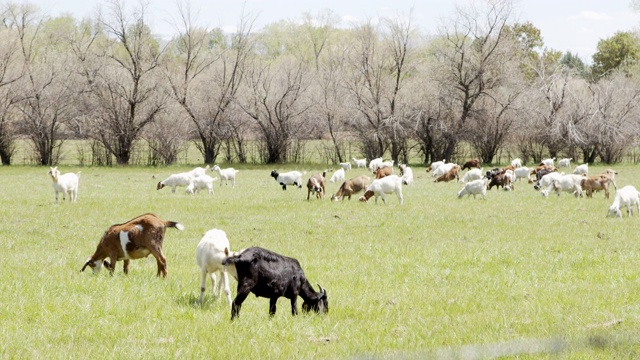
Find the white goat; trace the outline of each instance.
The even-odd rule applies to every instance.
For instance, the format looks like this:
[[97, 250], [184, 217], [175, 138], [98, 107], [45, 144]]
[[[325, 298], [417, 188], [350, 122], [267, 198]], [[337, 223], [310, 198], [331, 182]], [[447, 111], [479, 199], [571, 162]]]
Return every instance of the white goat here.
[[585, 163], [576, 167], [573, 171], [573, 174], [584, 175], [588, 175], [588, 164]]
[[522, 162], [521, 159], [517, 158], [516, 158], [511, 161], [511, 166], [515, 167], [513, 168], [518, 168], [522, 166]]
[[356, 168], [365, 168], [367, 167], [366, 162], [367, 164], [366, 158], [360, 159], [352, 158], [352, 160]]
[[329, 181], [331, 183], [340, 182], [344, 182], [345, 178], [345, 170], [342, 168], [338, 169], [340, 170], [336, 170], [332, 176]]
[[541, 163], [547, 166], [551, 166], [552, 167], [554, 166], [554, 162], [556, 158], [554, 157], [552, 158], [550, 158], [542, 160]]
[[576, 198], [582, 196], [582, 189], [580, 184], [583, 177], [580, 175], [570, 174], [566, 174], [568, 175], [563, 175], [558, 179], [553, 180], [553, 183], [546, 189], [541, 190], [541, 194], [545, 197], [548, 197], [550, 191], [552, 186], [554, 188], [557, 195], [560, 196], [561, 192], [566, 192], [573, 193]]
[[275, 170], [271, 171], [271, 176], [281, 185], [283, 190], [286, 190], [286, 185], [293, 185], [299, 187], [297, 188], [302, 188], [302, 177], [303, 173], [298, 171], [292, 171], [285, 173], [280, 174]]
[[402, 178], [402, 180], [403, 184], [408, 185], [412, 185], [413, 183], [413, 173], [411, 167], [410, 167], [405, 164], [400, 164], [399, 167]]
[[519, 167], [514, 170], [515, 181], [516, 180], [523, 179], [523, 178], [528, 180], [529, 182], [530, 176], [530, 169], [527, 167]]
[[[552, 172], [550, 173], [545, 175], [540, 179], [536, 185], [534, 185], [534, 189], [538, 190], [550, 188], [552, 185], [553, 187], [553, 182], [560, 179], [561, 178], [563, 174], [556, 172]], [[548, 190], [545, 196], [543, 192], [543, 196], [547, 197], [549, 192]]]
[[427, 172], [434, 171], [439, 167], [445, 164], [445, 160], [441, 160], [443, 161], [438, 161], [432, 162], [430, 166], [426, 169]]
[[[394, 160], [390, 160], [388, 161], [384, 161], [378, 164], [377, 168], [381, 168], [388, 167], [393, 168], [394, 162]], [[374, 169], [374, 173], [375, 171], [377, 169]]]
[[234, 168], [230, 168], [222, 169], [217, 165], [213, 165], [215, 166], [211, 170], [214, 171], [218, 172], [221, 181], [220, 182], [220, 186], [222, 186], [222, 180], [226, 181], [225, 182], [225, 185], [228, 185], [228, 181], [231, 180], [232, 184], [232, 187], [235, 187], [235, 183], [236, 175], [239, 170], [235, 170]]
[[465, 195], [469, 195], [467, 196], [473, 195], [475, 200], [477, 194], [481, 194], [483, 199], [486, 199], [486, 195], [488, 179], [482, 178], [468, 182], [457, 194], [459, 199]]
[[375, 204], [380, 196], [386, 205], [386, 199], [385, 194], [397, 193], [396, 194], [401, 205], [403, 204], [402, 185], [402, 180], [399, 176], [395, 175], [391, 175], [378, 179], [374, 180], [367, 188], [365, 193], [359, 200], [365, 203], [370, 198], [375, 195]]
[[446, 163], [437, 167], [432, 173], [432, 177], [439, 177], [450, 171], [453, 167], [457, 165], [456, 163]]
[[465, 173], [465, 175], [458, 181], [462, 183], [467, 183], [475, 180], [482, 179], [484, 175], [483, 176], [482, 169], [480, 169], [474, 168]]
[[340, 162], [339, 165], [345, 171], [350, 171], [352, 168], [351, 163], [349, 162]]
[[59, 193], [62, 193], [63, 203], [66, 199], [66, 195], [68, 194], [71, 203], [75, 203], [77, 199], [78, 188], [79, 182], [80, 172], [76, 173], [66, 173], [61, 175], [59, 170], [55, 167], [51, 167], [48, 173], [52, 179], [52, 186], [54, 190], [56, 202], [57, 204], [59, 200]]
[[164, 180], [157, 183], [157, 191], [167, 186], [172, 187], [172, 193], [175, 193], [176, 187], [181, 186], [188, 186], [194, 178], [204, 175], [209, 168], [209, 164], [205, 168], [197, 167], [190, 171], [170, 175], [167, 179]]
[[191, 181], [185, 190], [187, 194], [193, 194], [203, 189], [207, 189], [209, 194], [214, 194], [213, 186], [213, 182], [218, 178], [213, 178], [208, 175], [202, 175], [191, 179]]
[[613, 204], [609, 208], [607, 215], [607, 217], [612, 216], [616, 216], [622, 218], [622, 214], [621, 209], [627, 207], [627, 212], [629, 217], [633, 215], [633, 210], [634, 206], [637, 210], [637, 213], [640, 214], [640, 201], [639, 194], [635, 187], [631, 185], [628, 185], [618, 190], [617, 190], [615, 198]]
[[374, 159], [369, 162], [369, 169], [370, 171], [375, 173], [375, 172], [380, 164], [382, 163], [382, 157], [381, 157]]
[[558, 161], [558, 168], [562, 167], [566, 167], [571, 168], [570, 163], [572, 159], [573, 158], [563, 158]]
[[[230, 251], [230, 245], [226, 234], [223, 230], [215, 229], [211, 229], [205, 233], [196, 248], [196, 261], [201, 270], [200, 297], [198, 302], [202, 305], [206, 286], [207, 277], [209, 276], [211, 280], [212, 290], [214, 297], [219, 298], [223, 289], [228, 302], [230, 306], [232, 301], [227, 272], [227, 267], [222, 265], [222, 261], [226, 258], [233, 255]], [[238, 274], [231, 273], [236, 279]], [[216, 282], [216, 273], [219, 279]]]

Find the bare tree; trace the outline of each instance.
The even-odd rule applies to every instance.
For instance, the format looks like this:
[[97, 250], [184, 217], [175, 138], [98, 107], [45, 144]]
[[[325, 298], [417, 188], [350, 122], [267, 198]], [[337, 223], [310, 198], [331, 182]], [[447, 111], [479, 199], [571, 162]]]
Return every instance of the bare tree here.
[[145, 8], [143, 4], [128, 17], [123, 5], [116, 0], [109, 1], [110, 18], [100, 21], [108, 35], [101, 43], [93, 43], [92, 47], [101, 62], [94, 78], [91, 73], [85, 74], [85, 79], [91, 90], [89, 96], [91, 106], [93, 110], [91, 118], [93, 132], [92, 136], [104, 146], [115, 158], [118, 164], [129, 164], [136, 141], [140, 139], [143, 129], [149, 124], [154, 122], [165, 106], [160, 77], [155, 75], [160, 65], [161, 50], [159, 45], [153, 38], [145, 21]]
[[[250, 35], [254, 19], [243, 14], [236, 32], [230, 39], [230, 44], [227, 44], [227, 39], [219, 32], [196, 28], [193, 24], [194, 20], [189, 7], [179, 7], [181, 22], [179, 36], [174, 40], [179, 59], [175, 69], [169, 69], [168, 78], [171, 84], [172, 96], [182, 107], [193, 123], [199, 142], [195, 144], [202, 154], [206, 164], [215, 162], [223, 142], [234, 134], [226, 132], [224, 123], [232, 120], [227, 111], [234, 101], [244, 75], [247, 58], [253, 47]], [[218, 42], [212, 46], [216, 35]]]
[[[1, 10], [1, 15], [4, 20], [0, 29], [0, 160], [3, 165], [10, 165], [14, 153], [16, 148], [15, 141], [17, 136], [15, 106], [21, 99], [15, 86], [17, 81], [21, 79], [24, 74], [24, 63], [21, 59], [21, 45], [18, 34], [26, 32], [25, 27], [29, 25], [21, 15], [22, 11], [17, 5], [8, 5]], [[27, 6], [24, 10], [28, 12], [30, 11]], [[21, 30], [17, 29], [22, 26]]]
[[512, 39], [506, 35], [504, 30], [511, 15], [512, 9], [512, 4], [510, 0], [484, 1], [481, 8], [458, 9], [457, 19], [443, 32], [444, 44], [437, 48], [436, 58], [440, 66], [435, 69], [435, 78], [445, 87], [451, 88], [451, 93], [456, 104], [456, 108], [451, 119], [450, 133], [444, 134], [448, 139], [448, 145], [444, 155], [445, 159], [450, 160], [461, 137], [460, 131], [467, 126], [466, 122], [473, 118], [472, 114], [476, 109], [476, 102], [485, 96], [491, 90], [499, 86], [503, 80], [504, 74], [501, 69], [505, 63], [511, 61], [515, 55], [510, 44]]
[[21, 120], [18, 126], [21, 132], [30, 140], [37, 163], [41, 165], [52, 165], [57, 163], [61, 155], [60, 151], [64, 138], [64, 123], [70, 119], [73, 111], [72, 94], [73, 80], [67, 64], [66, 54], [60, 40], [52, 34], [48, 34], [43, 30], [44, 26], [42, 21], [38, 19], [34, 8], [27, 5], [20, 8], [13, 8], [11, 14], [12, 22], [18, 24], [17, 28], [21, 52], [24, 63], [25, 75], [16, 89], [23, 99], [16, 104]]
[[312, 105], [305, 104], [302, 97], [309, 88], [308, 69], [303, 61], [287, 58], [273, 64], [263, 65], [255, 63], [249, 72], [248, 81], [247, 97], [241, 100], [240, 105], [247, 115], [253, 119], [259, 130], [259, 143], [261, 160], [266, 163], [274, 163], [285, 162], [289, 159], [296, 156], [298, 148], [294, 146], [296, 140], [304, 139], [310, 130], [302, 120], [302, 116]]

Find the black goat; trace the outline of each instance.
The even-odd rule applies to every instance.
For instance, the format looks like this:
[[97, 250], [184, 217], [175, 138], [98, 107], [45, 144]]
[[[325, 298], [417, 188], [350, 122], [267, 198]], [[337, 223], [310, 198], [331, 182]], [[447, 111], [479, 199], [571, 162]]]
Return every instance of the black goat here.
[[326, 290], [319, 286], [319, 292], [315, 291], [307, 280], [299, 263], [296, 259], [284, 256], [260, 247], [250, 247], [233, 256], [226, 258], [222, 264], [226, 266], [235, 266], [238, 282], [237, 295], [232, 304], [231, 321], [238, 317], [242, 304], [250, 292], [259, 297], [270, 298], [269, 314], [273, 316], [276, 311], [276, 303], [278, 298], [283, 296], [291, 300], [292, 315], [297, 315], [297, 296], [303, 297], [304, 302], [301, 309], [306, 312], [312, 310], [319, 313], [328, 313], [328, 303]]

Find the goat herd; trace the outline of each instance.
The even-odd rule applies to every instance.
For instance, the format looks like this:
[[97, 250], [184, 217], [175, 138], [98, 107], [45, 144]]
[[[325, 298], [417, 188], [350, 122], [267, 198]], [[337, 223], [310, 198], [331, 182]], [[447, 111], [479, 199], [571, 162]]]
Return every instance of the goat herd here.
[[[213, 228], [203, 236], [196, 249], [196, 261], [201, 270], [200, 303], [202, 303], [208, 277], [219, 296], [224, 292], [231, 307], [231, 320], [238, 316], [242, 303], [250, 293], [270, 299], [269, 314], [275, 314], [277, 298], [282, 297], [290, 298], [293, 315], [297, 314], [297, 296], [303, 297], [302, 311], [328, 312], [327, 292], [319, 285], [319, 291], [315, 291], [307, 279], [298, 261], [260, 247], [252, 247], [236, 252], [231, 252], [226, 232]], [[481, 163], [478, 159], [469, 160], [461, 166], [443, 161], [433, 162], [426, 170], [435, 178], [434, 182], [448, 182], [454, 179], [465, 184], [457, 194], [458, 198], [480, 195], [486, 199], [486, 191], [495, 186], [507, 191], [513, 190], [516, 182], [525, 179], [546, 198], [553, 190], [558, 196], [565, 191], [577, 197], [591, 197], [594, 191], [603, 191], [609, 199], [609, 184], [616, 189], [615, 199], [606, 216], [622, 216], [621, 209], [625, 208], [631, 217], [634, 207], [640, 212], [639, 193], [631, 184], [618, 190], [615, 181], [615, 171], [610, 169], [596, 176], [588, 176], [588, 164], [579, 165], [569, 174], [558, 172], [561, 167], [571, 168], [569, 159], [562, 159], [554, 166], [555, 158], [549, 158], [532, 169], [522, 166], [521, 159], [514, 159], [509, 166], [482, 172]], [[165, 277], [167, 272], [162, 246], [166, 228], [184, 229], [180, 223], [163, 220], [152, 214], [144, 214], [127, 222], [109, 227], [99, 241], [96, 251], [85, 263], [81, 271], [89, 267], [97, 274], [104, 265], [113, 275], [116, 262], [122, 259], [124, 273], [128, 273], [129, 261], [153, 255], [157, 262], [157, 275]], [[353, 168], [351, 162], [342, 163], [330, 179], [330, 183], [343, 182], [337, 192], [330, 197], [332, 201], [348, 198], [364, 190], [359, 200], [365, 202], [375, 195], [376, 204], [379, 196], [385, 204], [387, 195], [395, 193], [403, 205], [402, 185], [413, 184], [413, 169], [403, 164], [399, 164], [400, 176], [393, 174], [393, 162], [379, 158], [369, 161], [368, 168], [376, 176], [373, 181], [365, 174], [345, 180], [345, 173]], [[213, 182], [218, 180], [206, 174], [208, 167], [172, 175], [156, 184], [158, 190], [168, 186], [175, 193], [177, 186], [185, 186], [189, 195], [204, 189], [213, 194]], [[80, 173], [61, 174], [57, 167], [52, 167], [49, 172], [57, 201], [60, 192], [65, 201], [67, 194], [71, 202], [76, 202]], [[271, 175], [285, 191], [288, 185], [302, 188], [304, 172], [295, 171], [283, 173], [272, 170]], [[322, 199], [326, 194], [325, 172], [311, 175], [307, 181], [307, 201], [312, 196]], [[232, 168], [222, 169], [215, 164], [211, 171], [217, 172], [221, 180], [234, 186], [238, 170]], [[229, 288], [228, 273], [238, 281], [237, 294], [232, 302]], [[366, 159], [351, 159], [356, 168], [367, 168]], [[461, 178], [461, 171], [468, 170]]]

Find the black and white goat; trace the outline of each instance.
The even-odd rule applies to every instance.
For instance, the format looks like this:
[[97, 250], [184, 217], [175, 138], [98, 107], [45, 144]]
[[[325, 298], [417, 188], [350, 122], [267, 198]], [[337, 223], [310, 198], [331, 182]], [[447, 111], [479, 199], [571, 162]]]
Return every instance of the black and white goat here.
[[286, 185], [293, 185], [299, 187], [297, 188], [302, 188], [302, 177], [303, 173], [296, 171], [292, 171], [284, 173], [279, 173], [275, 170], [271, 171], [271, 176], [281, 185], [283, 190], [286, 190]]
[[[237, 295], [232, 304], [231, 315], [231, 320], [235, 319], [239, 314], [243, 302], [251, 292], [258, 297], [270, 298], [269, 314], [273, 316], [276, 312], [276, 302], [279, 297], [285, 297], [291, 300], [292, 315], [297, 315], [297, 296], [303, 297], [304, 302], [301, 309], [306, 312], [313, 310], [318, 313], [328, 313], [328, 302], [326, 290], [319, 286], [319, 292], [315, 291], [308, 281], [299, 263], [296, 259], [284, 256], [260, 247], [250, 247], [224, 260], [223, 265], [235, 268], [238, 282]], [[229, 269], [229, 273], [234, 273], [233, 269]]]
[[[183, 225], [173, 221], [165, 221], [153, 214], [148, 213], [137, 217], [125, 223], [110, 226], [103, 235], [94, 254], [87, 260], [80, 271], [84, 271], [87, 266], [91, 267], [94, 273], [99, 273], [103, 265], [113, 274], [116, 262], [120, 260], [124, 260], [124, 273], [128, 274], [129, 260], [142, 258], [152, 254], [156, 259], [158, 268], [157, 275], [166, 277], [167, 273], [166, 260], [162, 251], [163, 240], [167, 227], [183, 230]], [[110, 261], [104, 260], [108, 257]]]

